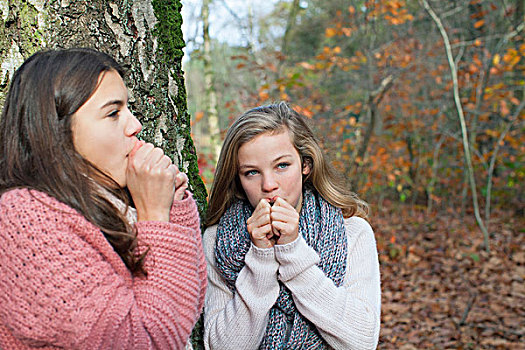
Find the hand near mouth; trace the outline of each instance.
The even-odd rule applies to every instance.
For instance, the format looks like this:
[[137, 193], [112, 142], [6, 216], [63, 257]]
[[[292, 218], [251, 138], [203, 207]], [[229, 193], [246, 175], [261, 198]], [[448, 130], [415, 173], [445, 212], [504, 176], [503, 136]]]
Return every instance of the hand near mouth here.
[[[133, 199], [137, 212], [138, 221], [169, 221], [169, 213], [177, 190], [176, 184], [183, 190], [186, 182], [185, 178], [181, 176], [177, 179], [178, 170], [169, 157], [164, 154], [163, 150], [150, 143], [142, 141], [138, 141], [130, 153], [126, 171], [127, 185]], [[177, 195], [182, 196], [181, 190]]]
[[270, 214], [272, 230], [277, 240], [276, 244], [281, 245], [293, 242], [298, 236], [299, 215], [294, 207], [279, 196], [271, 208], [271, 214]]
[[271, 207], [267, 200], [261, 198], [261, 200], [255, 209], [251, 217], [247, 221], [247, 229], [250, 235], [253, 244], [259, 248], [271, 248], [275, 244], [275, 240], [271, 238], [273, 238], [272, 227], [270, 219], [270, 215]]
[[280, 197], [273, 197], [274, 202], [272, 206], [267, 199], [261, 199], [254, 211], [252, 215], [247, 221], [247, 228], [253, 243], [259, 248], [268, 248], [272, 247], [276, 244], [285, 244], [293, 242], [298, 236], [298, 231], [299, 215], [293, 206]]

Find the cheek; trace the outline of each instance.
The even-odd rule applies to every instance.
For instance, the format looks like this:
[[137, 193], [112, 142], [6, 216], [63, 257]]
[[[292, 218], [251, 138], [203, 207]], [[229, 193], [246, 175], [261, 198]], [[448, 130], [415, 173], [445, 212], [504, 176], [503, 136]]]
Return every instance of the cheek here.
[[257, 185], [253, 182], [255, 181], [250, 181], [241, 178], [240, 183], [245, 194], [247, 198], [251, 205], [255, 207], [258, 204], [259, 200], [259, 192], [257, 189]]
[[303, 176], [301, 171], [299, 169], [288, 175], [285, 181], [286, 181], [288, 193], [290, 194], [292, 198], [289, 198], [294, 201], [298, 200], [302, 193], [302, 180]]

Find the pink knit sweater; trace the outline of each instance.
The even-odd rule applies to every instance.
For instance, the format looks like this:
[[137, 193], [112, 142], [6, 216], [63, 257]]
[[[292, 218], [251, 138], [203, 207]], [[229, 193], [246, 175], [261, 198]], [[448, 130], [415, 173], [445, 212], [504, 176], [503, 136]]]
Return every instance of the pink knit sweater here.
[[4, 193], [0, 199], [0, 349], [64, 348], [71, 349], [183, 349], [203, 306], [206, 284], [206, 272], [202, 249], [197, 208], [191, 194], [183, 200], [174, 202], [170, 215], [170, 222], [140, 222], [136, 224], [140, 246], [150, 248], [146, 261], [147, 278], [133, 277], [100, 230], [72, 208], [41, 192], [24, 189], [15, 189]]

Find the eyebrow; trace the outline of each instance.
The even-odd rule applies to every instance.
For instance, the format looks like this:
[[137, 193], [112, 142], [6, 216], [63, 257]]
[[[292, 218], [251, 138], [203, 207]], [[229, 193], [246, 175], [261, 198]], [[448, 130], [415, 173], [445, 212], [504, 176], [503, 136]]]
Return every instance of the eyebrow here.
[[[283, 154], [285, 155], [281, 155], [273, 160], [272, 163], [277, 163], [285, 158], [293, 158], [293, 155], [289, 154]], [[243, 164], [239, 166], [239, 170], [242, 170], [248, 168], [256, 168], [256, 166], [248, 164]]]
[[117, 100], [111, 100], [107, 102], [100, 107], [100, 109], [103, 109], [109, 106], [114, 105], [120, 106], [124, 105], [124, 101], [123, 100], [119, 100], [115, 99]]

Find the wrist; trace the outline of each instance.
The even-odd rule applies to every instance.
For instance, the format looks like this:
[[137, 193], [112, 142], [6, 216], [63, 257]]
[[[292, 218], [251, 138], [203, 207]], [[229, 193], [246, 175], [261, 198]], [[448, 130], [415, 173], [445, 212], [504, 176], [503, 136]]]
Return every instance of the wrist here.
[[270, 240], [266, 239], [264, 240], [252, 239], [252, 242], [254, 246], [260, 249], [263, 249], [272, 248], [274, 244]]
[[281, 235], [279, 239], [277, 240], [276, 245], [284, 245], [289, 244], [296, 241], [298, 237], [298, 234], [294, 234], [296, 235]]
[[137, 220], [138, 222], [145, 221], [154, 221], [165, 222], [169, 222], [169, 211], [164, 211], [142, 212], [138, 210], [137, 211]]

